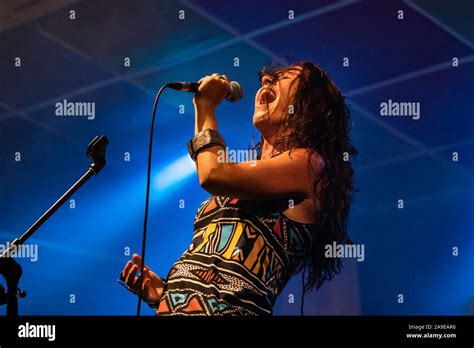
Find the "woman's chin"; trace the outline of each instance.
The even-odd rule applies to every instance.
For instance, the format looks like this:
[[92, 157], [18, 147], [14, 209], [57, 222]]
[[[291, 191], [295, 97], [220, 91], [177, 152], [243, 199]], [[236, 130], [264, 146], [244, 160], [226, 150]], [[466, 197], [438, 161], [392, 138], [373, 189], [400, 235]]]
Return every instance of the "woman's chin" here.
[[256, 112], [255, 112], [253, 116], [253, 123], [254, 125], [258, 130], [259, 126], [259, 125], [263, 125], [267, 123], [267, 118], [266, 113]]
[[265, 109], [267, 108], [256, 107], [254, 111], [253, 119], [259, 119], [264, 120], [268, 118], [269, 110]]

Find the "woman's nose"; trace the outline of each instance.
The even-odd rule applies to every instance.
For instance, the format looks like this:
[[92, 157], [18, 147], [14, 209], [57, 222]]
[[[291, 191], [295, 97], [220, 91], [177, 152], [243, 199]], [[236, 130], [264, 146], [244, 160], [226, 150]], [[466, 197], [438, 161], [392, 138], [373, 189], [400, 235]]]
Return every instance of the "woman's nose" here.
[[272, 82], [272, 78], [270, 76], [266, 75], [262, 77], [262, 86], [264, 86], [268, 84], [271, 84]]

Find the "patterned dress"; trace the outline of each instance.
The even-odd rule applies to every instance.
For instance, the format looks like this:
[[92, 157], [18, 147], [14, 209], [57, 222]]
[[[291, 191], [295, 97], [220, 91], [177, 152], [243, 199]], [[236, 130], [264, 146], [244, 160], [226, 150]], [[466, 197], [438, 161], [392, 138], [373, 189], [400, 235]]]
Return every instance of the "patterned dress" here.
[[304, 256], [309, 250], [311, 243], [311, 225], [293, 221], [281, 213], [288, 208], [289, 201], [252, 201], [213, 196], [202, 203], [198, 209], [194, 223], [194, 234], [191, 245], [174, 264], [167, 277], [167, 282], [156, 315], [271, 315], [276, 298], [290, 279], [301, 267]]

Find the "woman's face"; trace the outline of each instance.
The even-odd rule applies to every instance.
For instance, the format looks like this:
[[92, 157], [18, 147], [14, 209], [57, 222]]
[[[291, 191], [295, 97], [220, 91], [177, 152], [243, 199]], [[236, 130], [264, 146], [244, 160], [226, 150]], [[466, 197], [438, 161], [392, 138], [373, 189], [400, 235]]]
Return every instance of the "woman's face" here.
[[294, 94], [298, 87], [298, 82], [297, 78], [301, 71], [301, 67], [297, 66], [291, 66], [282, 69], [277, 72], [275, 76], [267, 75], [263, 75], [261, 81], [261, 87], [257, 92], [255, 96], [255, 105], [253, 118], [253, 122], [256, 128], [265, 136], [269, 136], [276, 133], [280, 128], [292, 102]]

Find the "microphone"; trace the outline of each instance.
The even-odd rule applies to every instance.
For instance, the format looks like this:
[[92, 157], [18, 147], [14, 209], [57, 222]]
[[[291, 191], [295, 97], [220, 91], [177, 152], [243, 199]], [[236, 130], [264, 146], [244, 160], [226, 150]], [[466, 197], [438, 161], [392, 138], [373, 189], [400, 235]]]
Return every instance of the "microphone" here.
[[[225, 97], [226, 100], [233, 103], [238, 101], [242, 98], [243, 94], [243, 90], [240, 84], [235, 81], [230, 81], [230, 90]], [[178, 90], [189, 92], [196, 93], [200, 84], [195, 82], [171, 82], [167, 84], [168, 87], [173, 89]]]

